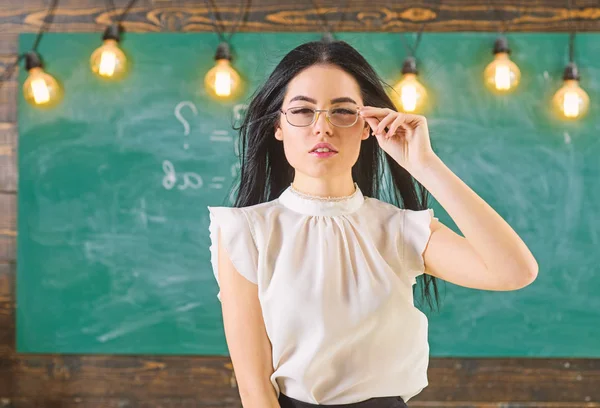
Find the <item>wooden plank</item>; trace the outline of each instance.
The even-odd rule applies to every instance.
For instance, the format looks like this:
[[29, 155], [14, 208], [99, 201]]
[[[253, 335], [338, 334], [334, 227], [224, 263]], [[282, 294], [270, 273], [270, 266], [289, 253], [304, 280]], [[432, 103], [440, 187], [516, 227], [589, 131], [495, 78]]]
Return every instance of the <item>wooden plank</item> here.
[[6, 56], [4, 55], [16, 56], [18, 49], [18, 34], [21, 30], [17, 29], [12, 32], [3, 32], [5, 31], [0, 32], [0, 55]]
[[[7, 408], [15, 407], [22, 408], [58, 407], [65, 408], [149, 408], [173, 408], [234, 407], [241, 407], [240, 402], [227, 400], [209, 404], [205, 402], [187, 398], [162, 398], [151, 401], [137, 400], [125, 397], [121, 398], [113, 398], [109, 397], [94, 399], [88, 398], [75, 397], [67, 399], [42, 398], [38, 399], [18, 398], [11, 399], [7, 398], [0, 402], [5, 404], [0, 406]], [[410, 408], [599, 408], [600, 404], [596, 403], [574, 403], [562, 402], [558, 403], [548, 402], [524, 402], [508, 403], [462, 402], [452, 403], [441, 401], [422, 402], [410, 400]]]
[[0, 262], [11, 262], [15, 261], [16, 255], [16, 194], [0, 194]]
[[[12, 78], [0, 85], [0, 123], [12, 122], [13, 123], [17, 121], [17, 88], [18, 90], [17, 81], [18, 69], [12, 73]], [[15, 61], [15, 56], [0, 56], [0, 75], [2, 75], [7, 67]]]
[[593, 384], [600, 384], [600, 359], [556, 359], [534, 358], [440, 358], [431, 360], [429, 376], [432, 387], [426, 388], [420, 396], [419, 400], [430, 401], [479, 401], [484, 402], [515, 401], [529, 401], [600, 402], [600, 391]]
[[[0, 407], [11, 408], [11, 407], [28, 408], [52, 407], [71, 408], [144, 408], [181, 408], [220, 407], [240, 407], [239, 403], [232, 403], [225, 401], [210, 405], [194, 399], [172, 398], [149, 401], [141, 401], [128, 398], [109, 398], [94, 399], [76, 397], [72, 398], [59, 400], [47, 398], [34, 400], [25, 398], [5, 399], [1, 402], [9, 405], [0, 405]], [[421, 402], [414, 402], [410, 400], [410, 408], [599, 408], [600, 404], [594, 403], [562, 403], [545, 402], [541, 405], [539, 402], [497, 403], [464, 402], [454, 403], [448, 403], [443, 401]]]
[[[204, 402], [207, 407], [225, 401], [234, 401], [239, 397], [235, 383], [231, 379], [233, 374], [229, 358], [220, 357], [202, 357], [104, 356], [34, 355], [20, 355], [12, 354], [8, 359], [13, 361], [8, 370], [5, 365], [0, 364], [0, 398], [24, 397], [33, 398], [41, 396], [56, 399], [68, 399], [74, 396], [96, 399], [111, 396], [126, 396], [139, 400], [149, 401], [162, 398], [188, 398]], [[10, 375], [15, 379], [10, 390], [1, 385]]]
[[0, 193], [15, 193], [17, 189], [17, 128], [16, 123], [6, 123], [0, 122]]
[[13, 286], [14, 281], [15, 265], [16, 264], [8, 262], [0, 263], [0, 302], [12, 302]]
[[[321, 7], [317, 10], [309, 3], [290, 1], [264, 0], [249, 9], [247, 22], [239, 26], [239, 30], [244, 32], [277, 31], [289, 32], [302, 31], [322, 31], [320, 16], [324, 14], [337, 31], [413, 31], [419, 29], [422, 23], [426, 23], [427, 31], [496, 31], [506, 24], [510, 31], [570, 31], [575, 20], [579, 31], [598, 31], [600, 27], [600, 5], [591, 1], [578, 1], [570, 12], [567, 8], [567, 3], [555, 0], [528, 2], [522, 0], [494, 2], [494, 9], [489, 8], [490, 0], [475, 0], [456, 2], [424, 1], [417, 5], [402, 3], [382, 3], [366, 1], [356, 1], [341, 9], [339, 3], [333, 0], [321, 2]], [[141, 2], [132, 8], [124, 23], [125, 29], [131, 32], [183, 31], [212, 31], [211, 13], [204, 3], [161, 2]], [[115, 18], [115, 14], [107, 11], [103, 1], [90, 1], [80, 4], [72, 0], [57, 8], [52, 31], [71, 32], [100, 31]], [[36, 4], [3, 9], [0, 13], [0, 21], [4, 35], [13, 35], [19, 32], [37, 32], [46, 14], [46, 7], [40, 7]], [[217, 12], [228, 30], [236, 25], [240, 15], [240, 1], [227, 0], [218, 2]], [[1, 50], [10, 53], [17, 52], [15, 47]], [[337, 24], [343, 14], [344, 18], [342, 24]]]
[[15, 267], [14, 263], [0, 263], [0, 360], [3, 356], [7, 356], [14, 347], [14, 297]]
[[[49, 398], [31, 399], [22, 398], [6, 399], [0, 402], [5, 404], [0, 406], [6, 408], [32, 408], [51, 407], [74, 408], [167, 408], [236, 407], [240, 407], [239, 403], [235, 403], [228, 401], [221, 401], [216, 404], [209, 405], [204, 402], [193, 399], [181, 398], [167, 398], [150, 401], [136, 400], [129, 398], [105, 398], [95, 399], [74, 397], [69, 399], [53, 399]], [[537, 402], [507, 403], [490, 403], [470, 402], [448, 403], [443, 401], [421, 402], [414, 402], [410, 400], [410, 408], [599, 408], [600, 404], [594, 403], [559, 403], [545, 402], [541, 404]]]
[[[37, 398], [42, 395], [46, 398], [65, 401], [77, 397], [85, 401], [102, 400], [108, 397], [131, 399], [132, 404], [164, 400], [196, 401], [201, 406], [231, 406], [238, 401], [238, 394], [229, 359], [224, 357], [174, 356], [81, 356], [59, 355], [18, 355], [12, 354], [4, 364], [0, 364], [0, 398]], [[597, 385], [600, 380], [600, 360], [554, 359], [471, 359], [433, 358], [430, 363], [428, 387], [411, 401], [410, 407], [472, 406], [507, 407], [511, 402], [515, 406], [597, 406], [600, 402], [600, 395]], [[8, 376], [12, 376], [11, 391], [2, 386]]]

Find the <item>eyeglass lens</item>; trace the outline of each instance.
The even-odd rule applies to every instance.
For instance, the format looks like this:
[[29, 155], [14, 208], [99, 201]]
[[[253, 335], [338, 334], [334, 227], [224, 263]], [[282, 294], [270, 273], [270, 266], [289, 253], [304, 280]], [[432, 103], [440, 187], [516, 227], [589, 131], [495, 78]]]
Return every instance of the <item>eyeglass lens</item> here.
[[[358, 110], [353, 108], [345, 107], [337, 107], [329, 110], [329, 117], [330, 121], [334, 126], [347, 127], [354, 125], [356, 123], [358, 116]], [[313, 123], [316, 116], [316, 111], [313, 109], [305, 107], [301, 107], [297, 108], [291, 108], [287, 110], [286, 117], [290, 124], [296, 126], [307, 126]], [[327, 112], [322, 112], [320, 113], [324, 114]]]

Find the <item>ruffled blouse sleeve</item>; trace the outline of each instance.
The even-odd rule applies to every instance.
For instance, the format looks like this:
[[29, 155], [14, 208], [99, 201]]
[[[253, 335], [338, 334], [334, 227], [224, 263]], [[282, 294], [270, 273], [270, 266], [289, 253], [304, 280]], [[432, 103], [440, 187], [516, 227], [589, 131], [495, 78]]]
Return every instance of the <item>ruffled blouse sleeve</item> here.
[[416, 277], [423, 274], [425, 266], [424, 262], [423, 253], [428, 243], [431, 233], [430, 226], [432, 219], [438, 220], [434, 215], [433, 209], [427, 209], [425, 210], [404, 210], [403, 231], [402, 243], [401, 245], [402, 261], [405, 266], [413, 285], [416, 283]]
[[209, 230], [211, 243], [210, 250], [211, 262], [214, 276], [219, 286], [219, 290], [217, 297], [221, 302], [218, 268], [218, 232], [220, 228], [222, 243], [236, 270], [243, 276], [252, 283], [257, 284], [258, 280], [257, 274], [258, 256], [258, 251], [251, 223], [243, 208], [217, 207], [208, 207], [210, 218]]

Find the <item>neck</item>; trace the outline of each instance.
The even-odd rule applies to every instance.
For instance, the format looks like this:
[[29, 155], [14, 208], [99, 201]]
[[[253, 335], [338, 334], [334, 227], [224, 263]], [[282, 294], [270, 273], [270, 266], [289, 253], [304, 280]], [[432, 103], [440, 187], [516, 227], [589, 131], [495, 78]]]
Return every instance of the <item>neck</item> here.
[[341, 177], [323, 179], [310, 177], [296, 173], [292, 186], [295, 190], [305, 194], [317, 197], [330, 198], [351, 196], [355, 191], [354, 181], [351, 174], [345, 175]]

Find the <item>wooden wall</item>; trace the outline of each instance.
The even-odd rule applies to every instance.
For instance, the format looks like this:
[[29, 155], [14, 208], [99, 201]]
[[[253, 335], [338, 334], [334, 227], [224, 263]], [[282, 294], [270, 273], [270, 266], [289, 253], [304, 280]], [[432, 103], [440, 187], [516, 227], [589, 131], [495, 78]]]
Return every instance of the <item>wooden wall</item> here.
[[[82, 355], [25, 355], [15, 353], [15, 295], [16, 201], [17, 187], [16, 152], [18, 137], [16, 127], [16, 74], [0, 88], [0, 407], [39, 408], [51, 407], [128, 408], [157, 407], [239, 407], [240, 403], [229, 358], [209, 357], [90, 356]], [[600, 407], [600, 359], [550, 359], [432, 358], [429, 371], [430, 386], [410, 402], [411, 407]], [[572, 0], [573, 6], [569, 12], [569, 0], [495, 0], [377, 1], [322, 0], [316, 2], [337, 31], [416, 31], [425, 22], [425, 31], [496, 31], [505, 25], [509, 31], [568, 31], [575, 26], [580, 31], [598, 31], [600, 27], [600, 0]], [[204, 0], [139, 0], [123, 24], [129, 32], [194, 31], [212, 31], [211, 20]], [[322, 26], [310, 0], [255, 0], [240, 31], [320, 31]], [[19, 32], [37, 32], [51, 0], [0, 0], [0, 72], [15, 59]], [[103, 0], [61, 0], [51, 32], [101, 32], [110, 18]], [[218, 10], [227, 28], [237, 21], [242, 1], [220, 0]], [[118, 11], [126, 4], [127, 0], [116, 0]], [[342, 13], [346, 13], [342, 24], [336, 24]]]

